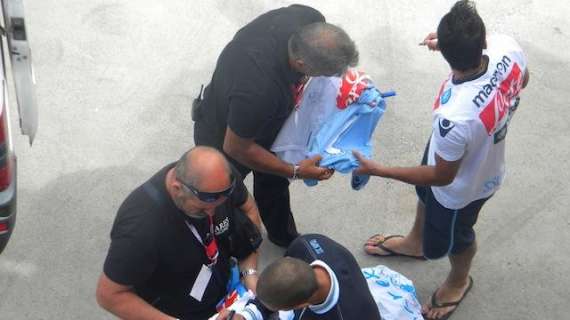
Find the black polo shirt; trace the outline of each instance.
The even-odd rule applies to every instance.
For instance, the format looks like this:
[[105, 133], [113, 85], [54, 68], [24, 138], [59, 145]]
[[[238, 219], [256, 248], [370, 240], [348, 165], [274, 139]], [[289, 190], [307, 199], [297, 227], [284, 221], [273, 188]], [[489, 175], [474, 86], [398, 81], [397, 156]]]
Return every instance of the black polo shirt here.
[[331, 239], [325, 236], [317, 234], [307, 234], [299, 237], [291, 243], [284, 256], [294, 257], [309, 263], [319, 260], [327, 264], [335, 274], [338, 280], [339, 286], [339, 299], [336, 305], [330, 310], [323, 314], [317, 314], [313, 312], [308, 308], [301, 310], [295, 310], [295, 319], [301, 320], [308, 319], [338, 320], [347, 319], [372, 320], [381, 320], [378, 308], [359, 266], [353, 255], [343, 246]]
[[236, 187], [230, 198], [216, 209], [214, 220], [215, 232], [220, 254], [211, 279], [200, 303], [189, 294], [203, 265], [209, 263], [203, 247], [186, 224], [185, 220], [194, 225], [204, 239], [210, 230], [207, 219], [191, 219], [176, 207], [165, 187], [165, 178], [168, 171], [175, 165], [171, 164], [161, 170], [144, 184], [133, 191], [120, 206], [111, 231], [111, 243], [104, 266], [104, 274], [115, 282], [124, 285], [133, 286], [136, 294], [155, 307], [169, 315], [184, 319], [206, 319], [216, 312], [215, 306], [226, 293], [226, 286], [229, 276], [229, 259], [233, 254], [227, 240], [235, 231], [235, 214], [244, 214], [235, 210], [246, 202], [248, 195], [247, 190], [240, 178], [236, 180]]
[[270, 11], [258, 17], [238, 31], [234, 38], [223, 50], [219, 57], [211, 82], [206, 88], [200, 109], [202, 118], [196, 124], [200, 129], [196, 129], [195, 136], [196, 142], [210, 145], [221, 149], [227, 125], [240, 137], [253, 139], [264, 148], [269, 149], [286, 119], [293, 109], [292, 87], [304, 76], [290, 68], [288, 54], [288, 42], [291, 35], [301, 27], [312, 23], [325, 21], [323, 15], [315, 9], [300, 5], [291, 6]]

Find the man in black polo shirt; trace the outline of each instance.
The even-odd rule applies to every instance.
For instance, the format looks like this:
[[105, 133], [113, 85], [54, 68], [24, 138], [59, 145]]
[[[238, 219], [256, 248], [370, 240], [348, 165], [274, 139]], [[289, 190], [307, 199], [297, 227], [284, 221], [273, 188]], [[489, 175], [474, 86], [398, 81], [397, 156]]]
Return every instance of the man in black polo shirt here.
[[[381, 320], [378, 308], [360, 268], [353, 255], [344, 247], [328, 237], [317, 234], [308, 234], [299, 237], [289, 246], [284, 258], [279, 259], [271, 264], [261, 273], [257, 286], [257, 298], [246, 306], [238, 315], [234, 316], [234, 320], [267, 320], [275, 318], [274, 310], [294, 310], [294, 320], [314, 319], [333, 320], [351, 319], [366, 320]], [[226, 311], [219, 319], [227, 318]]]
[[305, 160], [293, 166], [282, 161], [269, 151], [272, 144], [283, 124], [293, 110], [299, 88], [309, 76], [342, 74], [349, 66], [357, 65], [358, 53], [353, 42], [343, 30], [327, 23], [321, 13], [311, 7], [294, 5], [265, 13], [243, 27], [223, 50], [218, 60], [211, 82], [206, 88], [202, 102], [195, 101], [193, 111], [194, 125], [194, 138], [196, 145], [208, 145], [224, 151], [244, 177], [252, 170], [254, 174], [254, 195], [270, 240], [278, 245], [286, 246], [298, 235], [289, 202], [288, 178], [306, 178], [323, 180], [331, 177], [332, 171], [317, 166], [320, 157]]
[[239, 260], [239, 266], [243, 273], [243, 281], [248, 288], [254, 290], [256, 285], [257, 249], [260, 243], [260, 235], [256, 225], [260, 224], [258, 211], [254, 201], [239, 177], [219, 151], [208, 147], [196, 147], [183, 155], [179, 162], [168, 165], [131, 193], [119, 208], [111, 233], [111, 243], [97, 290], [97, 300], [101, 306], [122, 319], [206, 319], [216, 312], [216, 304], [225, 296], [232, 256]]

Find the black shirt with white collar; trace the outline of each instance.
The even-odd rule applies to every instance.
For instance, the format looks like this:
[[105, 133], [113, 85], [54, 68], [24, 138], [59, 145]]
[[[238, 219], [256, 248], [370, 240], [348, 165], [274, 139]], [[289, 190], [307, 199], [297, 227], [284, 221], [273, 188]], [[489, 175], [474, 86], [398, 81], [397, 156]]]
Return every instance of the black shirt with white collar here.
[[327, 299], [323, 305], [313, 306], [300, 310], [295, 310], [295, 319], [302, 320], [314, 319], [331, 320], [348, 320], [352, 319], [365, 320], [381, 320], [378, 308], [359, 266], [353, 255], [345, 247], [324, 235], [314, 234], [307, 234], [297, 238], [288, 248], [285, 255], [303, 260], [308, 263], [323, 262], [329, 267], [328, 273], [332, 270], [338, 282], [338, 300]]

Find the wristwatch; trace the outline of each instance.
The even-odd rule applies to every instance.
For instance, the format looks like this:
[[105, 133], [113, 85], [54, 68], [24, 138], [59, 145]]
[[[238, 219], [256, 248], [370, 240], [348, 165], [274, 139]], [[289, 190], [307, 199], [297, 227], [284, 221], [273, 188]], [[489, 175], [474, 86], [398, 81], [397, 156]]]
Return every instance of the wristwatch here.
[[298, 166], [300, 165], [294, 165], [293, 168], [293, 172], [292, 179], [295, 180], [299, 179], [300, 178], [298, 174], [300, 172], [298, 172], [300, 167]]
[[245, 270], [244, 270], [240, 272], [241, 277], [244, 278], [248, 276], [255, 275], [258, 273], [256, 269], [250, 268]]

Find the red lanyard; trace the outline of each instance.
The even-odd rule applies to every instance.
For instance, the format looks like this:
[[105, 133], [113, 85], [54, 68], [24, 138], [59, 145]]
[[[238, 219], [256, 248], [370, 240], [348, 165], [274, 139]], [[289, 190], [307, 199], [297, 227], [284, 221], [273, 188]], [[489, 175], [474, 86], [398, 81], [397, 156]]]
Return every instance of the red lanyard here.
[[190, 224], [189, 222], [185, 220], [186, 225], [191, 231], [195, 237], [200, 243], [204, 247], [205, 253], [209, 261], [208, 267], [212, 267], [216, 264], [219, 253], [217, 242], [215, 236], [213, 222], [213, 216], [208, 216], [209, 227], [210, 229], [210, 234], [208, 238], [205, 242], [198, 232], [194, 225]]
[[299, 109], [302, 99], [304, 91], [308, 84], [311, 78], [305, 76], [296, 84], [291, 86], [291, 90], [293, 95], [294, 108], [295, 110]]

